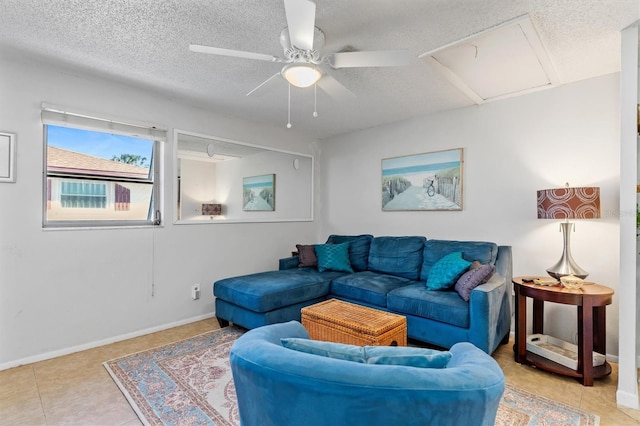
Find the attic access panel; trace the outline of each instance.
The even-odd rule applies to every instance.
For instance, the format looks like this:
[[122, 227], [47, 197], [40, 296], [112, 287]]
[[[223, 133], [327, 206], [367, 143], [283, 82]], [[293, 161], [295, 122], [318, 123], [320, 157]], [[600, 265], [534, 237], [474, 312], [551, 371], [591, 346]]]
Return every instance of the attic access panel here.
[[475, 102], [479, 104], [522, 94], [551, 87], [559, 83], [556, 72], [540, 39], [527, 14], [526, 15], [427, 53], [421, 54], [420, 58], [434, 67]]

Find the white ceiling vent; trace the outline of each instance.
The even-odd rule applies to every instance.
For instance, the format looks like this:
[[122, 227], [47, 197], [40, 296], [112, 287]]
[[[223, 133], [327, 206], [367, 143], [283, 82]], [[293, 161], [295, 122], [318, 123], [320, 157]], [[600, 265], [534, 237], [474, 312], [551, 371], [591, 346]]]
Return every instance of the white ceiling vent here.
[[477, 104], [510, 97], [555, 86], [560, 83], [556, 72], [540, 39], [528, 16], [528, 14], [424, 54], [419, 56], [425, 62], [432, 65]]

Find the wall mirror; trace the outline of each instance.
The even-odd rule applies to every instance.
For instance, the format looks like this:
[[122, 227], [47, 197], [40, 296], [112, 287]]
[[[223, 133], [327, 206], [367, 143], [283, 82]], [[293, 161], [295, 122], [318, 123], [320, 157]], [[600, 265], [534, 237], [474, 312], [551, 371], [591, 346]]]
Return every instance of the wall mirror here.
[[175, 130], [175, 155], [177, 212], [176, 223], [183, 224], [208, 223], [313, 221], [313, 156], [254, 145], [180, 130]]

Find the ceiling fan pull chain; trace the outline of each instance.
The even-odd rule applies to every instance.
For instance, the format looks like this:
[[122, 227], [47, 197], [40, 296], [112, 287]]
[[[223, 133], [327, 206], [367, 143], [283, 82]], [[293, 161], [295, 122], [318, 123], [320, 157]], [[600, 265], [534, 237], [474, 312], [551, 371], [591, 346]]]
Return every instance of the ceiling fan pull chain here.
[[318, 117], [317, 108], [317, 83], [318, 82], [314, 83], [314, 108], [313, 117], [316, 118]]
[[286, 126], [289, 130], [292, 127], [290, 118], [291, 108], [291, 84], [289, 84], [288, 87], [288, 122]]

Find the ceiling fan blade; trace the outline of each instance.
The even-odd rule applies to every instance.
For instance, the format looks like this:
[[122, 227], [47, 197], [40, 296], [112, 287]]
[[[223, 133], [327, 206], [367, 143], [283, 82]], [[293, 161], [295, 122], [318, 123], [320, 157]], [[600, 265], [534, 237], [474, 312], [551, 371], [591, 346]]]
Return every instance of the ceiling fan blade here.
[[227, 49], [208, 46], [193, 44], [189, 45], [189, 49], [194, 52], [211, 54], [232, 57], [261, 60], [271, 62], [282, 62], [283, 60], [274, 56], [270, 55], [250, 52]]
[[284, 0], [285, 10], [291, 45], [303, 50], [311, 50], [313, 47], [313, 42], [315, 26], [315, 17], [316, 7], [315, 3], [309, 0]]
[[335, 99], [345, 101], [352, 100], [356, 99], [356, 95], [348, 89], [333, 77], [330, 75], [325, 73], [322, 77], [316, 84], [331, 97]]
[[400, 66], [408, 65], [410, 61], [410, 54], [408, 50], [404, 49], [397, 49], [399, 50], [369, 51], [339, 52], [329, 55], [329, 65], [335, 69], [343, 68], [366, 67], [377, 67]]

